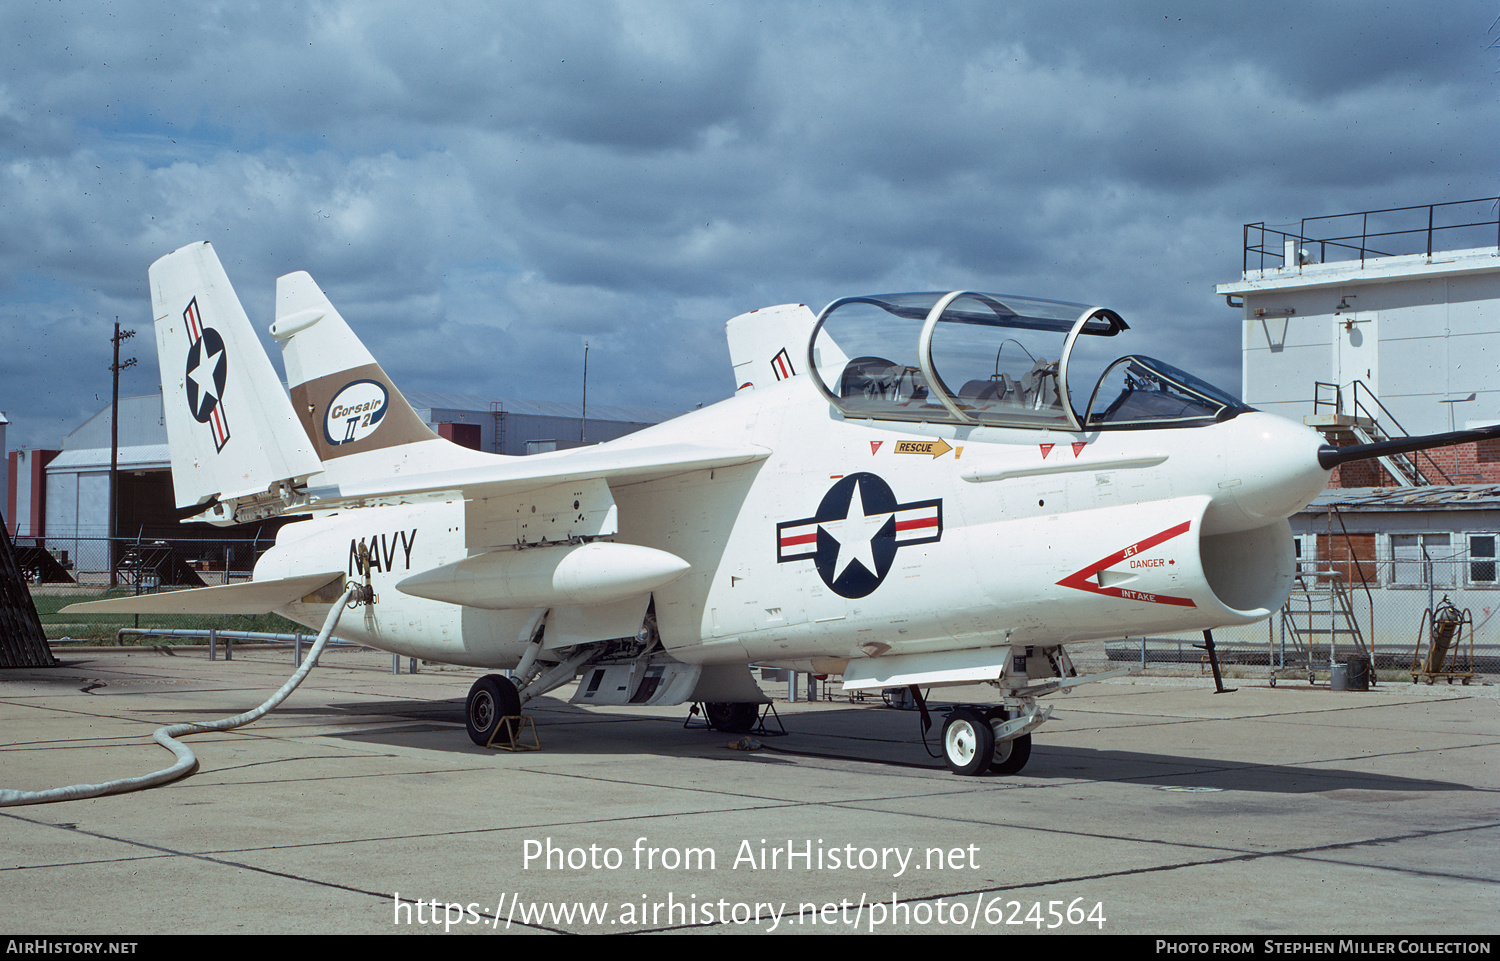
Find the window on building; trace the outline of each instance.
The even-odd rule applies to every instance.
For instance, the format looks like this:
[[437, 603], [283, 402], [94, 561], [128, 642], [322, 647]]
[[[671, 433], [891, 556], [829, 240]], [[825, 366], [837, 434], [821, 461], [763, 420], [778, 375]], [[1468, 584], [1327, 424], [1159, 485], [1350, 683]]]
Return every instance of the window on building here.
[[1441, 588], [1456, 586], [1456, 570], [1460, 560], [1455, 554], [1452, 534], [1390, 534], [1392, 565], [1391, 584], [1397, 586], [1431, 586]]
[[1480, 586], [1491, 586], [1497, 584], [1496, 567], [1496, 547], [1497, 537], [1493, 534], [1469, 534], [1468, 539], [1468, 580], [1471, 585]]

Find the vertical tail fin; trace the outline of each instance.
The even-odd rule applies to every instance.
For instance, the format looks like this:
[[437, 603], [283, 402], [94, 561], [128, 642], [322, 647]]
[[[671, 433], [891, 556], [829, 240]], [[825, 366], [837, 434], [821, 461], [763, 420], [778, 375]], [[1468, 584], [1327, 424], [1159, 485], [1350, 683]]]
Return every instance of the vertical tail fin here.
[[468, 465], [491, 458], [441, 439], [418, 415], [307, 272], [296, 272], [277, 279], [277, 319], [270, 332], [281, 344], [294, 409], [318, 457], [324, 462], [329, 483], [344, 481]]
[[[281, 485], [296, 486], [323, 467], [299, 426], [291, 404], [210, 244], [200, 241], [158, 259], [149, 269], [149, 275], [176, 502], [179, 507], [197, 506], [217, 497], [222, 502], [252, 499]], [[217, 519], [229, 523], [233, 511], [218, 513]]]
[[[726, 324], [726, 332], [737, 392], [790, 379], [804, 372], [807, 356], [807, 343], [816, 321], [816, 315], [803, 304], [767, 307], [731, 318]], [[837, 360], [840, 364], [848, 362], [825, 332], [819, 341], [839, 356], [819, 359], [820, 366]]]

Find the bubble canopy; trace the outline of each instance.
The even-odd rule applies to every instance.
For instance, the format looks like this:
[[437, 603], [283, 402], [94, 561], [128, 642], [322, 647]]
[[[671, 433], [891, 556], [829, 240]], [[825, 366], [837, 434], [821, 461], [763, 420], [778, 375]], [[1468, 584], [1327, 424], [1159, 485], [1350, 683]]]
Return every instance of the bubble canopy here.
[[1199, 426], [1229, 419], [1251, 409], [1226, 392], [1169, 365], [1140, 355], [1126, 355], [1107, 365], [1097, 380], [1086, 370], [1081, 380], [1093, 386], [1082, 414], [1074, 406], [1070, 385], [1075, 347], [1125, 332], [1129, 326], [1111, 309], [1070, 303], [968, 291], [868, 295], [837, 299], [820, 312], [809, 342], [808, 366], [820, 391], [847, 417], [905, 421], [938, 422], [1075, 431]]

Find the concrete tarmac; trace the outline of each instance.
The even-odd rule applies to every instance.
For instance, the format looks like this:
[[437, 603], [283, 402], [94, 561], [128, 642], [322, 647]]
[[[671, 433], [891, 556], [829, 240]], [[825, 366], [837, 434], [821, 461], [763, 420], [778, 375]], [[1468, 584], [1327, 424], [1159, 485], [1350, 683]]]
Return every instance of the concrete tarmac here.
[[[1373, 692], [1342, 692], [1239, 678], [1235, 693], [1215, 695], [1211, 680], [1139, 678], [1088, 685], [1055, 700], [1054, 718], [1037, 733], [1030, 763], [1019, 776], [954, 777], [923, 749], [916, 713], [843, 700], [775, 705], [788, 736], [760, 738], [760, 751], [732, 750], [730, 736], [683, 724], [687, 708], [576, 708], [553, 696], [530, 703], [542, 750], [519, 754], [474, 747], [462, 728], [462, 699], [479, 671], [445, 668], [393, 676], [388, 654], [334, 650], [280, 709], [246, 729], [184, 738], [201, 761], [197, 774], [161, 788], [82, 801], [0, 808], [0, 932], [9, 935], [656, 932], [717, 933], [1055, 933], [1296, 935], [1495, 935], [1500, 924], [1500, 701], [1493, 686], [1383, 684]], [[64, 668], [0, 671], [0, 787], [30, 790], [144, 774], [173, 761], [150, 737], [156, 726], [233, 715], [256, 706], [292, 672], [289, 651], [239, 648], [231, 662], [207, 660], [204, 648], [60, 650]], [[935, 690], [938, 705], [965, 695]]]

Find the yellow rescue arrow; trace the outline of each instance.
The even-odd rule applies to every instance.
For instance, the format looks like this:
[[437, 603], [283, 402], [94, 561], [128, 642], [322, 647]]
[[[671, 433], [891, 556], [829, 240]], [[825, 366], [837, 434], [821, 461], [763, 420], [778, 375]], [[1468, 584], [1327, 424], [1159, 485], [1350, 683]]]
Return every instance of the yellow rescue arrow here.
[[914, 454], [929, 455], [934, 459], [954, 449], [943, 439], [935, 440], [903, 440], [896, 442], [895, 453], [900, 454]]

